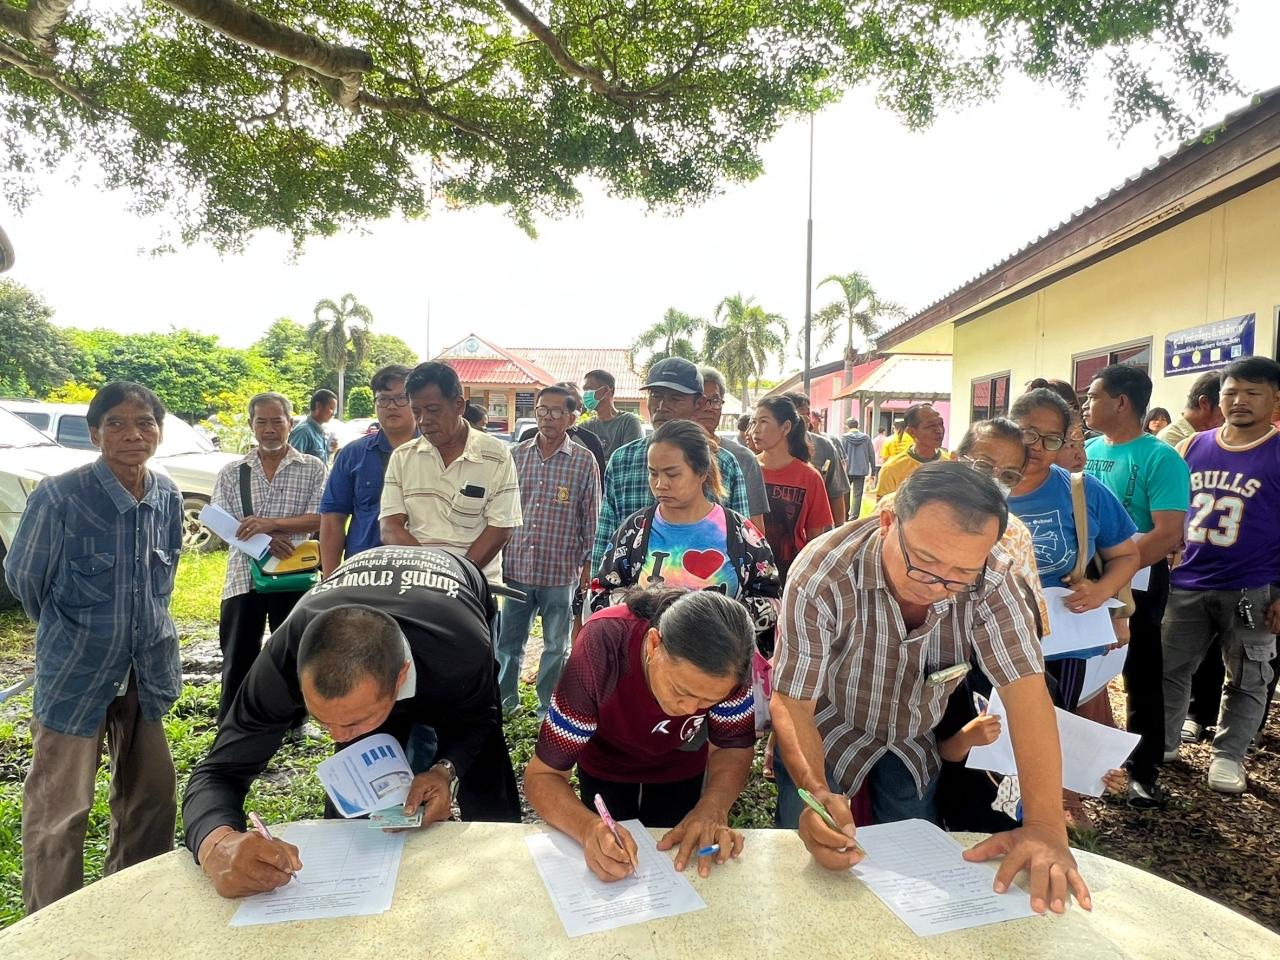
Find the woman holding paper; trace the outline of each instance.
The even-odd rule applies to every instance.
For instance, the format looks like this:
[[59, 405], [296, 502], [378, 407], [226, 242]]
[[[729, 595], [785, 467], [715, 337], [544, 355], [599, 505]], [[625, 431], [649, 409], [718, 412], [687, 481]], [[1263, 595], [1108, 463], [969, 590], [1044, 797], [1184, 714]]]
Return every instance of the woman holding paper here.
[[[1078, 550], [1071, 474], [1054, 463], [1072, 425], [1071, 408], [1052, 390], [1037, 387], [1015, 400], [1010, 417], [1020, 426], [1028, 454], [1022, 480], [1009, 497], [1009, 509], [1031, 529], [1041, 583], [1047, 594], [1062, 601], [1050, 611], [1050, 620], [1096, 610], [1132, 580], [1139, 567], [1138, 549], [1132, 538], [1137, 530], [1123, 506], [1110, 490], [1087, 473], [1084, 477], [1084, 498], [1087, 515], [1087, 549], [1091, 558], [1095, 553], [1102, 559], [1103, 574], [1099, 580], [1084, 579], [1068, 586], [1068, 578], [1077, 564]], [[1102, 652], [1115, 641], [1115, 636], [1097, 637], [1097, 643], [1079, 650], [1046, 656], [1047, 670], [1058, 682], [1058, 704], [1074, 713], [1084, 679], [1084, 662], [1088, 656]]]
[[[742, 850], [742, 835], [728, 826], [728, 811], [743, 789], [752, 762], [755, 731], [754, 704], [750, 686], [755, 631], [743, 605], [715, 591], [650, 590], [632, 593], [625, 602], [594, 615], [581, 630], [553, 697], [524, 777], [525, 795], [542, 820], [580, 842], [588, 868], [603, 881], [618, 880], [632, 872], [637, 847], [628, 830], [611, 822], [638, 818], [647, 826], [672, 826], [657, 845], [660, 851], [678, 847], [674, 866], [681, 871], [697, 856], [700, 875], [707, 876], [713, 859], [719, 864]], [[569, 779], [576, 766], [580, 798], [575, 796]]]

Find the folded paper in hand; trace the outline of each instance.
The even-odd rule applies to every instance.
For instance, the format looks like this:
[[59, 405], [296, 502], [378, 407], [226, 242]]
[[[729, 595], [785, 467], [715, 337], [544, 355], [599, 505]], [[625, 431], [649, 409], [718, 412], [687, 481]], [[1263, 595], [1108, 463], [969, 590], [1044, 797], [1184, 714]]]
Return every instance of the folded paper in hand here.
[[387, 734], [378, 734], [358, 741], [317, 765], [317, 775], [337, 810], [346, 818], [357, 817], [403, 804], [408, 794], [413, 775], [403, 750], [395, 738]]

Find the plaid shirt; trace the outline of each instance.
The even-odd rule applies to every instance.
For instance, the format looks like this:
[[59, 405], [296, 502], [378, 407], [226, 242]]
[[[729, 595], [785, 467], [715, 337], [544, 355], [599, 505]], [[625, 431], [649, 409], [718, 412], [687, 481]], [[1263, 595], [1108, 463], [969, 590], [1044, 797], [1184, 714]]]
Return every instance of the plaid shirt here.
[[136, 676], [140, 706], [145, 720], [160, 720], [180, 693], [181, 671], [177, 634], [168, 609], [182, 540], [182, 497], [170, 478], [148, 471], [146, 492], [140, 502], [134, 499], [100, 458], [90, 465], [44, 480], [28, 500], [5, 564], [5, 580], [32, 620], [36, 622], [35, 717], [41, 725], [64, 734], [89, 737], [100, 731], [109, 703], [125, 689], [132, 668]]
[[511, 453], [520, 488], [522, 525], [514, 530], [504, 550], [504, 575], [512, 580], [533, 586], [556, 586], [577, 583], [590, 552], [600, 508], [599, 471], [593, 454], [566, 434], [560, 447], [544, 460], [535, 437], [517, 445]]
[[[316, 458], [289, 447], [271, 480], [267, 481], [258, 450], [251, 451], [241, 460], [229, 464], [222, 468], [217, 477], [212, 503], [240, 520], [244, 519], [240, 494], [239, 471], [240, 463], [250, 463], [250, 490], [254, 516], [284, 519], [310, 514], [318, 514], [327, 474], [325, 465]], [[230, 549], [222, 596], [223, 600], [251, 592], [252, 582], [248, 556], [239, 550]], [[302, 543], [314, 537], [314, 533], [295, 533], [289, 538], [295, 543]]]
[[[657, 502], [650, 491], [647, 460], [648, 439], [642, 438], [618, 448], [610, 458], [604, 477], [604, 492], [591, 560], [591, 570], [599, 570], [610, 540], [625, 519]], [[734, 454], [721, 446], [716, 454], [723, 487], [728, 495], [721, 505], [743, 516], [751, 516], [745, 481]]]
[[815, 721], [824, 746], [826, 765], [845, 792], [852, 796], [874, 764], [888, 751], [897, 755], [911, 772], [921, 794], [941, 770], [933, 732], [962, 676], [940, 685], [927, 684], [930, 673], [976, 658], [996, 688], [1044, 670], [1034, 617], [1002, 551], [993, 551], [980, 592], [954, 595], [932, 605], [922, 626], [907, 632], [884, 575], [878, 515], [837, 529], [808, 544], [792, 567], [784, 591], [775, 662], [774, 690], [794, 699], [816, 702]]

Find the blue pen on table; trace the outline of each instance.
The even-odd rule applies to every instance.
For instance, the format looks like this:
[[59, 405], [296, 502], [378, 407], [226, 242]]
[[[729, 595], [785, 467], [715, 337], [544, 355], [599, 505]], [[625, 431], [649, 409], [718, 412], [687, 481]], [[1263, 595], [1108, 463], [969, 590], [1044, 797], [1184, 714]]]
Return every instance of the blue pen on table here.
[[594, 798], [594, 805], [600, 817], [612, 834], [619, 847], [626, 854], [634, 870], [638, 869], [638, 865], [624, 844], [619, 833], [618, 825], [610, 813], [602, 796], [598, 792]]
[[[255, 830], [260, 836], [269, 841], [275, 839], [258, 815], [251, 811], [248, 815], [253, 825]], [[297, 875], [292, 869], [285, 872], [287, 872], [296, 879]]]
[[717, 842], [698, 850], [696, 855], [699, 857], [707, 856], [711, 856], [719, 852], [721, 848]]

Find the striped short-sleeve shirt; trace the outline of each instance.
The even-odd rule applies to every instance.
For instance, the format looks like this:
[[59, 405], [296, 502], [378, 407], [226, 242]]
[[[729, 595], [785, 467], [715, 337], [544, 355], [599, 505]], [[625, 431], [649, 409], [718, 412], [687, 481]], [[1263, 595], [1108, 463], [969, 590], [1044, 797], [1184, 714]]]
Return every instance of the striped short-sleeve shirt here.
[[960, 678], [935, 686], [927, 682], [930, 674], [974, 657], [997, 687], [1044, 671], [1035, 617], [1003, 551], [994, 549], [979, 592], [950, 596], [931, 607], [922, 626], [908, 631], [884, 574], [878, 516], [841, 527], [809, 543], [792, 566], [783, 597], [783, 611], [778, 627], [774, 690], [796, 700], [816, 701], [815, 718], [824, 746], [826, 765], [846, 793], [854, 793], [872, 767], [887, 751], [896, 754], [910, 770], [921, 793], [941, 769], [933, 733]]

